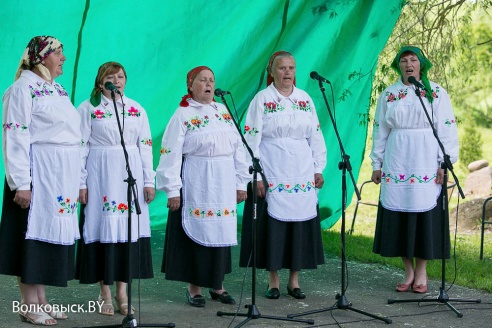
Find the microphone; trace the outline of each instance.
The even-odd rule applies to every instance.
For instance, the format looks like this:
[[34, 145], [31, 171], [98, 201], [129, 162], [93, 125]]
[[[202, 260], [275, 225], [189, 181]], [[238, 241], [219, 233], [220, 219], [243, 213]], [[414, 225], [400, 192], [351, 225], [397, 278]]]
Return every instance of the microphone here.
[[427, 90], [425, 86], [419, 82], [418, 82], [414, 76], [409, 76], [408, 78], [408, 82], [413, 84], [417, 87], [421, 89]]
[[315, 80], [316, 80], [330, 84], [332, 83], [327, 79], [319, 75], [317, 72], [313, 71], [310, 73], [310, 77]]
[[229, 91], [222, 90], [218, 88], [219, 89], [216, 89], [214, 93], [216, 95], [214, 96], [221, 97], [227, 94], [231, 94], [230, 93]]
[[112, 82], [108, 81], [106, 82], [105, 82], [104, 86], [106, 90], [112, 91], [117, 93], [121, 95], [120, 91], [119, 90]]

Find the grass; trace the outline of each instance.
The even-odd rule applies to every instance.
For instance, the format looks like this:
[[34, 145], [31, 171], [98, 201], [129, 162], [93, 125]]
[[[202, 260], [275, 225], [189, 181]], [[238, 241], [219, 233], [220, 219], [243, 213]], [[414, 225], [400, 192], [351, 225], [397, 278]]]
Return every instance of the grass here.
[[[445, 261], [446, 269], [446, 289], [454, 280], [457, 285], [492, 292], [492, 281], [490, 277], [492, 270], [492, 234], [486, 232], [484, 244], [484, 260], [479, 260], [480, 246], [480, 229], [471, 234], [460, 234], [454, 235], [454, 228], [451, 234], [451, 259]], [[353, 235], [346, 235], [345, 243], [346, 247], [345, 253], [347, 260], [368, 263], [378, 264], [393, 269], [404, 269], [400, 258], [388, 258], [372, 253], [373, 238], [377, 211], [376, 207], [365, 205], [359, 205]], [[341, 245], [340, 240], [341, 218], [334, 226], [324, 232], [323, 241], [326, 254], [337, 256], [341, 256]], [[361, 195], [363, 201], [377, 202], [380, 187], [370, 183], [364, 186]], [[492, 149], [486, 149], [492, 142], [492, 131], [487, 129], [481, 129], [484, 145], [484, 158], [490, 162], [492, 158]], [[441, 260], [428, 261], [427, 269], [429, 278], [439, 280], [441, 279]], [[367, 153], [359, 175], [358, 187], [371, 177], [372, 170]], [[352, 222], [356, 201], [355, 195], [346, 211], [345, 230], [349, 232]], [[454, 168], [461, 185], [463, 187], [467, 172], [457, 163]], [[450, 199], [450, 208], [456, 207], [456, 189]], [[455, 218], [450, 218], [451, 224], [455, 223]], [[468, 199], [460, 200], [461, 204]], [[370, 147], [366, 148], [370, 151]]]

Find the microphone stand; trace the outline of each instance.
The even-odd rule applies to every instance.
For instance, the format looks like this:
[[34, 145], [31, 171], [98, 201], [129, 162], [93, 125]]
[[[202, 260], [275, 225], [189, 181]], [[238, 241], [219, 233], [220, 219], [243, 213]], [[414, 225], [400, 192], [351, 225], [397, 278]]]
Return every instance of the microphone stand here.
[[440, 167], [444, 169], [443, 188], [441, 192], [442, 196], [441, 221], [441, 259], [442, 263], [441, 268], [441, 286], [437, 298], [433, 299], [422, 299], [400, 300], [388, 299], [388, 304], [399, 303], [417, 302], [421, 303], [436, 302], [444, 304], [450, 308], [460, 319], [464, 315], [461, 313], [450, 304], [449, 301], [476, 303], [481, 303], [480, 299], [473, 300], [461, 299], [450, 299], [445, 288], [445, 275], [446, 271], [445, 254], [446, 222], [449, 222], [449, 214], [447, 190], [448, 176], [448, 170], [451, 172], [461, 197], [462, 199], [466, 198], [460, 186], [459, 181], [454, 172], [452, 164], [449, 155], [446, 154], [445, 150], [421, 97], [421, 89], [416, 84], [415, 93], [419, 99], [428, 121], [432, 129], [434, 135], [443, 154], [443, 161]]
[[252, 241], [252, 303], [244, 305], [249, 311], [246, 313], [231, 313], [219, 311], [217, 312], [217, 316], [232, 316], [247, 317], [235, 327], [241, 327], [253, 319], [258, 319], [262, 318], [276, 320], [314, 324], [314, 320], [310, 319], [294, 319], [286, 317], [279, 317], [267, 315], [262, 315], [258, 309], [255, 302], [256, 294], [256, 262], [257, 218], [257, 173], [261, 175], [265, 188], [268, 188], [268, 184], [260, 164], [260, 160], [254, 156], [253, 152], [247, 143], [241, 130], [232, 113], [225, 99], [224, 94], [220, 94], [221, 99], [228, 111], [245, 147], [250, 155], [252, 160], [252, 166], [249, 167], [249, 173], [253, 173], [252, 191], [253, 195]]
[[132, 240], [131, 236], [132, 222], [131, 215], [132, 211], [131, 207], [132, 201], [132, 195], [133, 197], [135, 206], [136, 214], [140, 216], [141, 211], [135, 187], [136, 183], [131, 171], [128, 158], [128, 153], [125, 145], [122, 127], [118, 113], [115, 96], [115, 89], [111, 89], [111, 94], [120, 135], [121, 144], [125, 158], [126, 168], [128, 175], [127, 179], [123, 180], [128, 184], [127, 192], [128, 216], [127, 254], [128, 258], [128, 280], [127, 287], [128, 301], [127, 314], [121, 324], [97, 326], [100, 328], [105, 328], [122, 327], [126, 328], [141, 327], [175, 327], [175, 323], [161, 324], [138, 324], [132, 313], [131, 292], [132, 283], [131, 256], [131, 246]]
[[345, 217], [347, 193], [346, 182], [346, 172], [348, 169], [358, 200], [360, 200], [360, 194], [354, 179], [351, 166], [349, 159], [350, 157], [345, 152], [334, 118], [330, 109], [322, 82], [320, 78], [317, 78], [332, 124], [339, 144], [342, 160], [339, 162], [338, 167], [342, 172], [342, 212], [341, 235], [341, 285], [341, 292], [336, 294], [335, 298], [337, 301], [333, 306], [305, 312], [297, 314], [289, 314], [288, 317], [292, 318], [305, 315], [338, 309], [345, 310], [349, 310], [383, 321], [389, 325], [392, 321], [391, 319], [366, 312], [352, 307], [352, 303], [348, 301], [345, 295], [346, 286], [345, 285], [345, 278], [346, 276], [345, 271], [346, 267], [345, 246]]

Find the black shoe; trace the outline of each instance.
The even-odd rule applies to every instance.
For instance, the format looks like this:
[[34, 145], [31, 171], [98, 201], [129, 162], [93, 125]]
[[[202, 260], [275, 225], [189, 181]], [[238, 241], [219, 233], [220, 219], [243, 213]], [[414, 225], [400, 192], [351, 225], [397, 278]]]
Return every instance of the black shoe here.
[[218, 300], [222, 303], [227, 304], [234, 304], [236, 303], [233, 297], [226, 291], [225, 291], [221, 294], [219, 294], [213, 291], [213, 289], [209, 289], [209, 294], [210, 294], [212, 299], [214, 300]]
[[279, 289], [277, 288], [269, 288], [265, 293], [266, 298], [271, 299], [279, 299], [280, 295]]
[[202, 295], [196, 295], [193, 297], [192, 298], [188, 290], [186, 291], [186, 295], [188, 302], [191, 306], [198, 307], [204, 307], [205, 305], [205, 300]]
[[299, 288], [290, 289], [288, 285], [287, 287], [287, 290], [288, 294], [296, 299], [305, 299], [306, 297], [306, 295], [302, 292], [303, 291]]

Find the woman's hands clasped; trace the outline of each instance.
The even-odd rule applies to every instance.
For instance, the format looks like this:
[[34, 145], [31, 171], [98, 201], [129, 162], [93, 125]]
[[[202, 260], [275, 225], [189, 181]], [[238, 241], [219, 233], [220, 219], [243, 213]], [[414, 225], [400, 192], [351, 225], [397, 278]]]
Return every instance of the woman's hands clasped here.
[[[323, 187], [324, 183], [324, 179], [321, 173], [315, 173], [314, 176], [314, 183], [316, 188], [320, 189]], [[257, 193], [258, 197], [260, 197], [264, 198], [266, 195], [266, 190], [263, 181], [257, 181]]]

